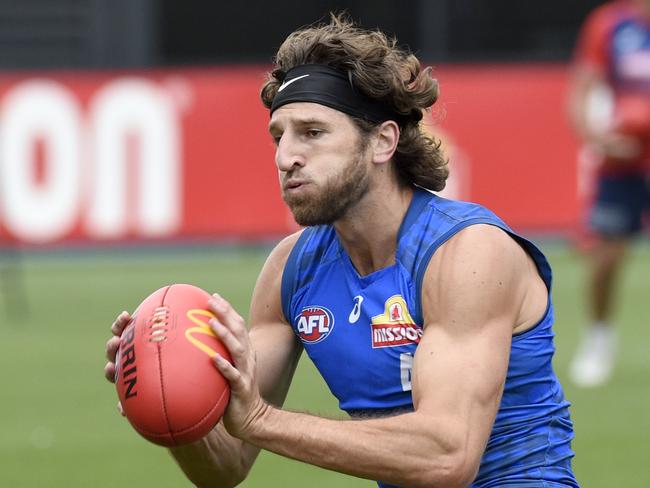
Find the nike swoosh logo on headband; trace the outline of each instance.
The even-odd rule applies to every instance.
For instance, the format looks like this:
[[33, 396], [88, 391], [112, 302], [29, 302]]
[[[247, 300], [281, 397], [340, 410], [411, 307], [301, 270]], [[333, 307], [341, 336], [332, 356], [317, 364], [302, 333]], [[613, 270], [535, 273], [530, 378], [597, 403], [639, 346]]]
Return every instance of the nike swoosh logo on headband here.
[[279, 93], [281, 91], [291, 84], [303, 78], [310, 76], [309, 74], [305, 74], [297, 77], [286, 81], [282, 84], [278, 90]]

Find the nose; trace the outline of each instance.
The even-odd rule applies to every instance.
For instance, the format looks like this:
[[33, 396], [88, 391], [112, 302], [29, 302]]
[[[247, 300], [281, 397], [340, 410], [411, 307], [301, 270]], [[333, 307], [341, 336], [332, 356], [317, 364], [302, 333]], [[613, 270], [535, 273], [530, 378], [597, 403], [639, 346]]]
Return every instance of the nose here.
[[300, 150], [300, 146], [290, 132], [286, 131], [282, 136], [279, 141], [276, 148], [276, 157], [275, 155], [276, 164], [279, 170], [285, 172], [289, 172], [297, 166], [304, 166], [304, 156]]

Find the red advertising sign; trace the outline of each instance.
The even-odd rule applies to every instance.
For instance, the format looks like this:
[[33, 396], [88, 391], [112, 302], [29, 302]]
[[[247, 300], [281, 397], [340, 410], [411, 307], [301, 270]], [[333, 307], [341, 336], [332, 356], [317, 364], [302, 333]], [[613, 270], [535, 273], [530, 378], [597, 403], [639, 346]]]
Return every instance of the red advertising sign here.
[[[204, 238], [218, 240], [241, 239], [249, 240], [285, 234], [296, 227], [280, 198], [272, 141], [267, 132], [268, 114], [257, 96], [264, 77], [265, 67], [218, 68], [116, 73], [82, 73], [0, 75], [0, 234], [22, 243], [41, 245], [61, 243]], [[566, 68], [561, 66], [440, 67], [436, 71], [442, 90], [433, 130], [441, 135], [450, 154], [453, 176], [445, 194], [482, 203], [492, 208], [515, 228], [530, 230], [565, 230], [576, 222], [576, 143], [566, 122], [564, 106]]]
[[451, 165], [453, 175], [455, 161], [459, 164], [458, 170], [463, 181], [458, 196], [486, 205], [507, 221], [513, 228], [529, 231], [563, 231], [572, 228], [578, 220], [578, 174], [576, 161], [578, 144], [567, 120], [567, 66], [510, 65], [454, 68], [441, 67], [436, 70], [441, 89], [440, 107], [434, 115], [439, 121], [439, 126], [452, 142]]

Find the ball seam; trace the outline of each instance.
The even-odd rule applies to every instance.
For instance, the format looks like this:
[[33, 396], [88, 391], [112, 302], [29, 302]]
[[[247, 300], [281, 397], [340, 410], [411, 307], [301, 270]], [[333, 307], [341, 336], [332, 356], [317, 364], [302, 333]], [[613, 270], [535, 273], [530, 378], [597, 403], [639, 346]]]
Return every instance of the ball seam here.
[[[171, 438], [174, 443], [176, 442], [169, 418], [167, 409], [166, 400], [164, 381], [163, 377], [162, 358], [162, 343], [159, 343], [155, 346], [157, 347], [158, 367], [159, 373], [162, 402], [163, 413], [167, 427], [167, 432]], [[164, 306], [166, 297], [173, 285], [170, 285], [164, 293], [161, 302], [161, 306]]]

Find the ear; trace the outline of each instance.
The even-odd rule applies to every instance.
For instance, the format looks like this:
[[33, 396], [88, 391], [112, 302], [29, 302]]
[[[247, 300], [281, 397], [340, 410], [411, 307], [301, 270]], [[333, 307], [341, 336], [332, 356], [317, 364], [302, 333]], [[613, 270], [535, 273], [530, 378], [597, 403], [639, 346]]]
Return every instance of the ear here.
[[392, 157], [397, 147], [400, 135], [400, 131], [399, 127], [395, 121], [389, 120], [380, 124], [376, 129], [372, 148], [373, 154], [373, 163], [380, 164], [387, 163]]

